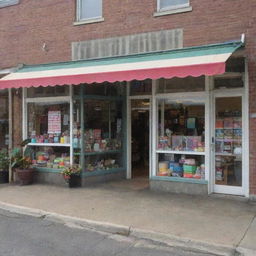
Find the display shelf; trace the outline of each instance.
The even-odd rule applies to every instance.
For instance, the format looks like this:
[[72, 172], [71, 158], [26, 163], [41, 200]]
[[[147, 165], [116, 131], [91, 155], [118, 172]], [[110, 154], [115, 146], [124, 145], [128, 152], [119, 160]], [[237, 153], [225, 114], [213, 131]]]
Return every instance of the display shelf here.
[[26, 145], [31, 146], [48, 146], [63, 147], [70, 147], [71, 145], [72, 144], [57, 143], [29, 143]]
[[[109, 154], [113, 154], [120, 153], [123, 151], [121, 150], [107, 150], [109, 151], [105, 151], [89, 152], [84, 152], [85, 157], [86, 156], [98, 155]], [[79, 151], [78, 153], [74, 153], [74, 155], [79, 155], [81, 154]]]
[[125, 168], [121, 167], [119, 168], [114, 168], [107, 170], [96, 170], [89, 172], [91, 171], [87, 171], [82, 173], [82, 177], [97, 176], [101, 175], [105, 175], [113, 173], [122, 172], [120, 171], [125, 171]]
[[150, 179], [153, 180], [167, 181], [180, 182], [187, 183], [200, 184], [208, 184], [208, 181], [207, 180], [199, 179], [185, 178], [179, 177], [163, 176], [155, 176]]
[[156, 150], [156, 153], [160, 153], [173, 154], [189, 155], [205, 155], [205, 152], [189, 151], [183, 151], [167, 150]]

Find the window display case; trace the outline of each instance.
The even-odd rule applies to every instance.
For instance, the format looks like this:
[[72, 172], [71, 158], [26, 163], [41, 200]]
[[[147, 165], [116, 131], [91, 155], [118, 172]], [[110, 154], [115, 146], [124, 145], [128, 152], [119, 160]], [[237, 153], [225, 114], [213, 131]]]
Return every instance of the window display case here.
[[157, 101], [158, 105], [157, 118], [158, 118], [157, 147], [156, 151], [157, 155], [158, 163], [156, 175], [161, 176], [176, 177], [190, 179], [205, 180], [205, 104], [202, 99], [196, 98], [182, 99], [178, 100], [168, 99], [164, 98]]
[[[242, 186], [242, 117], [241, 106], [242, 106], [240, 97], [233, 97], [228, 98], [216, 98], [216, 108], [215, 131], [215, 183], [219, 185], [223, 185]], [[228, 108], [224, 105], [228, 102], [229, 104]]]
[[124, 155], [124, 128], [123, 110], [124, 111], [122, 92], [120, 92], [120, 87], [118, 94], [121, 96], [116, 96], [117, 90], [112, 96], [113, 89], [109, 88], [106, 91], [108, 95], [86, 95], [86, 86], [80, 88], [81, 92], [79, 97], [75, 97], [73, 116], [74, 121], [73, 132], [74, 162], [79, 163], [82, 167], [83, 171], [83, 175], [87, 176], [107, 173], [112, 171], [125, 170]]
[[33, 166], [37, 168], [60, 169], [70, 166], [72, 162], [71, 160], [70, 139], [70, 104], [68, 100], [66, 101], [60, 100], [57, 96], [54, 100], [50, 98], [42, 100], [40, 100], [33, 98], [28, 98], [26, 106], [27, 117], [26, 134], [27, 134], [26, 138], [30, 139], [30, 143], [28, 145], [31, 153]]

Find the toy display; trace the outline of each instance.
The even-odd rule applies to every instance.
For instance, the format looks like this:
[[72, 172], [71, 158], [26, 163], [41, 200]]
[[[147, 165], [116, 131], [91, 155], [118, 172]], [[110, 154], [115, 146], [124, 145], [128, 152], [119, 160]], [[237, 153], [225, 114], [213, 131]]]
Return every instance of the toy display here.
[[199, 159], [191, 158], [192, 157], [186, 158], [183, 154], [180, 158], [175, 161], [160, 161], [159, 164], [158, 172], [157, 176], [166, 176], [179, 177], [197, 179], [205, 179], [205, 166], [203, 163], [199, 163], [198, 160]]
[[158, 149], [163, 150], [168, 150], [183, 151], [187, 151], [204, 152], [205, 150], [204, 142], [202, 142], [202, 137], [200, 136], [181, 136], [173, 135], [169, 137], [167, 136], [160, 136], [159, 139]]
[[32, 162], [34, 167], [44, 167], [56, 169], [69, 167], [70, 165], [70, 158], [68, 154], [64, 153], [62, 153], [56, 154], [51, 147], [47, 147], [44, 151], [39, 151], [35, 153]]

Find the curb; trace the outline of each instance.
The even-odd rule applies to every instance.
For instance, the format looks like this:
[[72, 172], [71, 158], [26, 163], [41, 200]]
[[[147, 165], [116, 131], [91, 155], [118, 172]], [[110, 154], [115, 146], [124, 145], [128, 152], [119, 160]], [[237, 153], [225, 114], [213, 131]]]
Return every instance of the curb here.
[[60, 223], [74, 228], [87, 229], [108, 233], [115, 234], [132, 237], [140, 239], [148, 240], [154, 243], [158, 243], [166, 246], [173, 247], [177, 247], [184, 250], [191, 251], [206, 253], [210, 253], [221, 256], [229, 256], [233, 255], [237, 252], [241, 253], [242, 256], [244, 252], [249, 256], [244, 250], [243, 252], [241, 247], [239, 251], [234, 247], [230, 247], [217, 244], [214, 244], [178, 237], [171, 235], [135, 228], [127, 226], [118, 225], [110, 223], [95, 221], [64, 215], [59, 214], [38, 209], [15, 205], [3, 202], [0, 202], [0, 209], [2, 209], [14, 213], [45, 219], [56, 223]]

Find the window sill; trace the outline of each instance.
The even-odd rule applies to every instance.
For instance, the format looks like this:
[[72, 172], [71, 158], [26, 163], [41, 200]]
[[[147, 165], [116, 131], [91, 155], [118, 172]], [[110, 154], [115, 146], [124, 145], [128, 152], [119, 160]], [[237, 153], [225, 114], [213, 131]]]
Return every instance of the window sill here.
[[156, 17], [168, 15], [180, 13], [183, 13], [192, 11], [192, 7], [190, 6], [188, 7], [187, 7], [176, 9], [169, 10], [163, 11], [159, 11], [154, 13], [153, 16]]
[[96, 18], [84, 20], [74, 22], [73, 25], [77, 26], [87, 24], [102, 22], [104, 21], [104, 18], [102, 17], [100, 18]]

